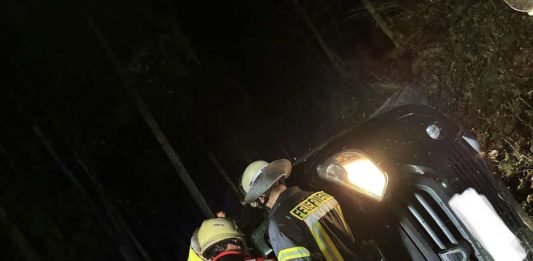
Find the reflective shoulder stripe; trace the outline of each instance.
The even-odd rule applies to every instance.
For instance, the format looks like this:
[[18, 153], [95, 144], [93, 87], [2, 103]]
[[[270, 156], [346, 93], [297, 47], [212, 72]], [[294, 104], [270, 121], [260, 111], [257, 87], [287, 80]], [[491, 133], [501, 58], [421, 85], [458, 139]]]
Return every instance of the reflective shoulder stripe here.
[[[319, 192], [312, 195], [320, 195], [321, 201], [319, 201], [315, 208], [308, 212], [303, 219], [306, 224], [312, 233], [313, 237], [324, 257], [328, 261], [338, 261], [343, 259], [338, 249], [331, 238], [319, 222], [321, 218], [331, 211], [337, 212], [340, 211], [340, 207], [337, 201], [329, 195], [323, 192]], [[353, 237], [349, 228], [343, 219], [342, 212], [338, 213], [340, 218], [338, 222], [343, 223], [344, 228], [347, 229], [346, 233]], [[317, 201], [313, 201], [315, 204]]]
[[340, 205], [336, 206], [335, 209], [336, 211], [340, 217], [343, 224], [347, 232], [353, 241], [355, 241], [355, 237], [354, 237], [350, 228], [345, 219], [341, 208]]
[[311, 232], [320, 250], [324, 256], [327, 261], [340, 261], [344, 260], [339, 251], [335, 245], [332, 240], [319, 222], [316, 222], [310, 226]]
[[335, 207], [339, 205], [337, 201], [333, 198], [332, 198], [317, 207], [313, 212], [306, 216], [303, 220], [304, 222], [308, 224], [308, 225], [316, 222], [320, 220], [320, 219], [331, 211], [335, 209]]
[[299, 246], [297, 247], [287, 248], [280, 251], [278, 255], [278, 260], [281, 261], [289, 260], [299, 258], [306, 257], [310, 257], [310, 252], [304, 247]]
[[303, 220], [313, 213], [323, 205], [333, 199], [333, 197], [326, 193], [322, 191], [313, 194], [309, 196], [304, 200], [302, 201], [290, 211], [291, 215], [301, 220]]
[[[345, 221], [342, 211], [337, 201], [330, 195], [322, 191], [320, 191], [309, 196], [290, 211], [290, 214], [305, 223], [309, 229], [322, 254], [327, 261], [341, 261], [343, 258], [334, 242], [328, 233], [323, 227], [320, 221], [324, 216], [331, 212], [336, 213], [334, 222], [342, 223], [346, 233], [353, 239], [353, 236], [349, 227]], [[279, 260], [290, 260], [286, 258], [283, 259], [280, 252]]]

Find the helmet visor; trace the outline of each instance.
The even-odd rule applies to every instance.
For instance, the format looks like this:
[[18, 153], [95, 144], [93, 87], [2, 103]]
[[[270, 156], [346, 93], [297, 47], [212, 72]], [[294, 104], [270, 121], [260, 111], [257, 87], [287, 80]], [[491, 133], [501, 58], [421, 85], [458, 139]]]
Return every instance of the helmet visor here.
[[291, 162], [286, 159], [280, 159], [278, 160], [272, 161], [269, 165], [262, 169], [261, 173], [259, 175], [251, 185], [250, 189], [246, 195], [243, 201], [244, 204], [249, 204], [255, 201], [269, 189], [278, 181], [283, 178], [289, 178], [292, 168]]

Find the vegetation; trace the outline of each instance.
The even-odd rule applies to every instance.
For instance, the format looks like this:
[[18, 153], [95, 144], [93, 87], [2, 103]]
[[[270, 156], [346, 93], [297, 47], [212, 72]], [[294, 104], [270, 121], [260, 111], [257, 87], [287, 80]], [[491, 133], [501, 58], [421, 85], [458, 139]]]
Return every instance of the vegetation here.
[[[355, 23], [368, 18], [373, 19], [376, 27], [383, 31], [393, 48], [389, 48], [380, 55], [374, 56], [359, 52], [352, 54], [347, 46], [334, 48], [335, 57], [341, 57], [342, 73], [350, 90], [340, 89], [330, 97], [332, 103], [339, 104], [335, 97], [349, 97], [342, 101], [341, 111], [330, 111], [331, 115], [341, 115], [345, 122], [360, 122], [394, 91], [406, 86], [412, 86], [428, 96], [444, 110], [453, 115], [476, 135], [481, 143], [484, 157], [493, 163], [494, 173], [500, 177], [529, 214], [533, 215], [533, 41], [530, 33], [533, 29], [533, 17], [513, 10], [502, 1], [458, 1], [437, 0], [433, 1], [395, 1], [365, 2], [364, 6], [342, 13], [337, 12], [333, 15], [329, 8], [309, 6], [308, 12], [316, 14], [314, 19], [324, 32], [341, 30], [351, 23]], [[343, 40], [325, 33], [333, 44]], [[327, 22], [323, 22], [324, 17], [334, 18]], [[350, 33], [343, 30], [342, 35]]]
[[446, 109], [461, 120], [480, 139], [485, 157], [493, 162], [499, 175], [530, 215], [533, 215], [533, 46], [533, 39], [530, 34], [533, 30], [533, 18], [510, 9], [503, 1], [463, 1], [443, 1], [417, 1], [413, 7], [404, 7], [400, 10], [392, 12], [389, 17], [396, 34], [406, 49], [417, 53], [412, 65], [416, 85], [436, 100], [441, 101]]

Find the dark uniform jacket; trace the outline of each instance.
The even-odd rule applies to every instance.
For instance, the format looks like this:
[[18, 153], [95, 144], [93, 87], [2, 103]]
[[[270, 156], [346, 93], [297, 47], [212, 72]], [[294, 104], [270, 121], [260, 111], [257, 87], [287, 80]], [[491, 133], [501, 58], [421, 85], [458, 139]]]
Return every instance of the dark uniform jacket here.
[[281, 193], [270, 213], [268, 232], [271, 243], [279, 261], [292, 260], [359, 260], [354, 252], [355, 248], [354, 238], [349, 227], [345, 221], [339, 204], [333, 197], [324, 192], [304, 192], [297, 187], [291, 187]]

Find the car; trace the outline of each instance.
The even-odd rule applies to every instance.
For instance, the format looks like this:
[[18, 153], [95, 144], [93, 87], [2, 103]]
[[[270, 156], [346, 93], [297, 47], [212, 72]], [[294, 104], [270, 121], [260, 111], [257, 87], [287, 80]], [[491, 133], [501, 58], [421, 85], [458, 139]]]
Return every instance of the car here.
[[315, 191], [323, 190], [332, 195], [339, 201], [347, 221], [360, 241], [371, 242], [383, 260], [514, 260], [533, 259], [533, 243], [532, 222], [502, 183], [493, 173], [481, 155], [479, 144], [475, 137], [449, 116], [432, 106], [424, 96], [409, 87], [391, 96], [380, 109], [367, 121], [352, 129], [341, 132], [294, 163], [292, 181], [305, 189]]

